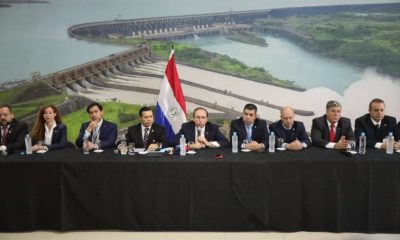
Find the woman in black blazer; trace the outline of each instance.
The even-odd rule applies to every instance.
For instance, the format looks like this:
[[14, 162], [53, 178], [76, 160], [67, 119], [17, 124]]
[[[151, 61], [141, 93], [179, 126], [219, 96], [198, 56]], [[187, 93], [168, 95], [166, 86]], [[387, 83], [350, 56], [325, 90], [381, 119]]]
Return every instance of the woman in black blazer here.
[[65, 148], [71, 145], [67, 140], [67, 127], [62, 123], [61, 116], [57, 109], [54, 105], [48, 105], [41, 108], [37, 114], [36, 121], [33, 128], [31, 134], [34, 145], [31, 150], [35, 152], [40, 151], [46, 151], [60, 149]]

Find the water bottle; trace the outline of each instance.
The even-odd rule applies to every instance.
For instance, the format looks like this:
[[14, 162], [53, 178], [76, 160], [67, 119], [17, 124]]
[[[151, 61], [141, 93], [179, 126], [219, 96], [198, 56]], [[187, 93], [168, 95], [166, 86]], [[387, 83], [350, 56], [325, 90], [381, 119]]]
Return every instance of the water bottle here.
[[238, 153], [238, 137], [236, 132], [233, 132], [232, 139], [232, 153]]
[[185, 156], [186, 154], [186, 140], [183, 134], [182, 134], [180, 138], [180, 154], [181, 156]]
[[274, 132], [271, 132], [270, 136], [269, 137], [269, 152], [273, 153], [274, 151], [275, 153], [275, 137]]
[[121, 136], [121, 140], [120, 147], [121, 155], [126, 155], [128, 151], [128, 148], [126, 140], [125, 134], [122, 134]]
[[359, 140], [359, 154], [366, 154], [366, 137], [364, 132], [362, 132], [360, 137]]
[[389, 134], [387, 140], [387, 144], [386, 153], [389, 154], [393, 154], [393, 153], [394, 137], [392, 132], [389, 132]]
[[32, 154], [32, 143], [31, 138], [29, 134], [27, 134], [25, 138], [25, 144], [26, 150], [26, 154]]

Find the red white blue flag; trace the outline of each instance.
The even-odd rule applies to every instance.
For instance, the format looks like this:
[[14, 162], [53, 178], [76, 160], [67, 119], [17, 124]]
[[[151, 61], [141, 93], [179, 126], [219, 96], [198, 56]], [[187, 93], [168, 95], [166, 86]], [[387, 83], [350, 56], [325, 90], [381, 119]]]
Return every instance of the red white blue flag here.
[[159, 94], [156, 110], [156, 123], [157, 123], [165, 127], [167, 137], [170, 143], [172, 143], [174, 139], [175, 134], [179, 132], [181, 125], [187, 121], [186, 116], [186, 107], [185, 100], [181, 84], [176, 67], [174, 56], [174, 50], [172, 49], [169, 60], [166, 67]]

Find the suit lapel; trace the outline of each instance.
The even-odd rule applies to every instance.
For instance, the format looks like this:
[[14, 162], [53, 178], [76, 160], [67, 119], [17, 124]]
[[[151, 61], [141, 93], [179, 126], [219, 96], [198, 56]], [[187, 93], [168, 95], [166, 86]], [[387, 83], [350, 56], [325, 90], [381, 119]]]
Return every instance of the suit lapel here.
[[59, 131], [59, 125], [57, 125], [53, 130], [52, 141], [51, 139], [51, 144], [54, 144], [56, 141], [58, 137]]
[[257, 133], [257, 128], [258, 122], [256, 118], [255, 120], [252, 127], [251, 139], [256, 139], [258, 138], [254, 135]]
[[137, 135], [136, 136], [134, 136], [134, 140], [135, 138], [138, 142], [134, 143], [139, 145], [142, 146], [143, 146], [143, 141], [142, 132], [141, 125], [140, 122], [137, 126], [136, 124], [136, 131], [133, 132]]
[[237, 134], [241, 134], [242, 137], [243, 135], [243, 139], [246, 139], [247, 137], [247, 132], [245, 128], [245, 124], [243, 120], [243, 118], [240, 119], [239, 129], [240, 133]]
[[155, 126], [153, 123], [149, 131], [148, 142], [148, 144], [154, 143], [155, 142], [154, 138], [155, 140]]
[[209, 134], [210, 130], [210, 125], [208, 124], [206, 124], [205, 129], [204, 136], [207, 140], [207, 142], [210, 138]]
[[13, 136], [15, 131], [14, 131], [16, 127], [16, 123], [15, 119], [13, 119], [10, 124], [9, 128], [8, 129], [7, 135], [5, 140], [8, 145], [10, 139], [13, 139]]
[[342, 134], [342, 119], [339, 119], [336, 129], [335, 138], [335, 142], [339, 140], [341, 138]]

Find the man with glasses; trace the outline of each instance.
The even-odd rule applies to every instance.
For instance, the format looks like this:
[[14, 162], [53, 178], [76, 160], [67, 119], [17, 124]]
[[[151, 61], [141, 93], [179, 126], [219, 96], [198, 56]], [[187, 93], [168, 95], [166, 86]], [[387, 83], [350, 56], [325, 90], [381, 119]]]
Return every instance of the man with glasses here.
[[76, 146], [81, 148], [85, 142], [87, 150], [100, 149], [110, 148], [115, 147], [115, 142], [117, 135], [117, 126], [113, 123], [106, 120], [103, 117], [104, 114], [102, 104], [94, 102], [88, 106], [86, 110], [89, 115], [91, 121], [82, 124], [80, 130], [79, 134], [76, 140]]
[[250, 103], [245, 105], [243, 110], [242, 117], [231, 121], [230, 130], [230, 138], [235, 131], [238, 137], [238, 142], [239, 146], [243, 149], [248, 149], [252, 151], [260, 151], [265, 149], [265, 147], [269, 145], [268, 138], [269, 133], [268, 128], [266, 121], [261, 119], [257, 118], [257, 107], [253, 104]]
[[175, 135], [175, 139], [174, 144], [177, 145], [179, 144], [179, 140], [182, 134], [185, 137], [187, 142], [193, 142], [193, 148], [198, 149], [207, 147], [211, 148], [226, 147], [230, 145], [229, 141], [225, 137], [219, 130], [218, 125], [208, 122], [208, 113], [206, 109], [202, 107], [199, 107], [194, 110], [193, 115], [193, 120], [189, 122], [183, 124], [179, 132]]

